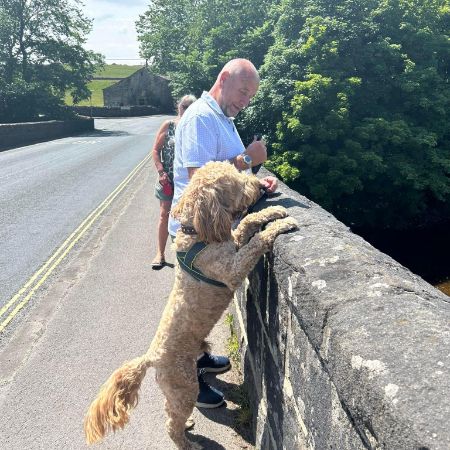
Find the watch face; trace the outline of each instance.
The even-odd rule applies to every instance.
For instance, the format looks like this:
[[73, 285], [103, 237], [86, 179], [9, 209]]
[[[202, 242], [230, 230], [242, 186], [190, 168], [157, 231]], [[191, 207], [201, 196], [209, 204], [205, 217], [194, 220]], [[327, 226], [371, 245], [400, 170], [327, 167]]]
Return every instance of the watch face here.
[[250, 156], [246, 154], [243, 157], [244, 162], [248, 165], [250, 165], [252, 162], [252, 160]]

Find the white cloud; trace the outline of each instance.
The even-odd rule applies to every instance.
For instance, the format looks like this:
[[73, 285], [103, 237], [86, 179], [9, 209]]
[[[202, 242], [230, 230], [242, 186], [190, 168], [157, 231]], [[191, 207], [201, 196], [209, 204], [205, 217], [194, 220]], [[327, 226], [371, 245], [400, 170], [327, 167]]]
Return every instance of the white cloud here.
[[122, 0], [86, 0], [83, 10], [85, 15], [89, 18], [94, 19], [92, 31], [89, 36], [86, 44], [86, 48], [103, 54], [106, 58], [107, 63], [137, 64], [145, 62], [139, 56], [139, 47], [136, 34], [135, 23], [138, 19], [140, 15], [146, 11], [149, 0], [127, 0], [127, 3]]

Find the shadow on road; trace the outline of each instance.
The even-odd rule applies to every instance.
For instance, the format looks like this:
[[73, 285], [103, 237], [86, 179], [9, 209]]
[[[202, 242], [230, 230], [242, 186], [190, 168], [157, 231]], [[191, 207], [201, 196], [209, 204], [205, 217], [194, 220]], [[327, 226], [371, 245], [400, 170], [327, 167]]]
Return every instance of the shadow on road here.
[[[244, 439], [250, 445], [254, 446], [254, 442], [253, 433], [251, 428], [252, 424], [244, 425], [239, 425], [239, 419], [240, 411], [237, 409], [229, 409], [226, 404], [222, 407], [211, 409], [198, 408], [198, 411], [203, 415], [210, 420], [224, 425], [232, 429]], [[238, 403], [237, 399], [238, 395], [237, 392], [240, 390], [241, 386], [215, 377], [213, 374], [205, 374], [205, 380], [210, 384], [224, 393], [225, 399]], [[216, 448], [223, 448], [221, 447], [213, 447]], [[209, 449], [211, 447], [205, 447]]]
[[100, 137], [119, 136], [131, 136], [132, 134], [128, 132], [119, 130], [107, 130], [95, 129], [95, 130], [79, 134], [76, 136], [83, 137]]
[[190, 441], [200, 444], [205, 450], [226, 450], [226, 448], [219, 444], [215, 441], [200, 435], [191, 434], [190, 432], [186, 432], [187, 436]]

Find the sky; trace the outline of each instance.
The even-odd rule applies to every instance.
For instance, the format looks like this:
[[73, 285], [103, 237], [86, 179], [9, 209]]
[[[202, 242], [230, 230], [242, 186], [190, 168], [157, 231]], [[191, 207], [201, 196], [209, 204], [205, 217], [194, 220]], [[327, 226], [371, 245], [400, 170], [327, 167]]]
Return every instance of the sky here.
[[140, 14], [144, 13], [150, 0], [84, 0], [83, 14], [87, 17], [93, 20], [93, 28], [88, 38], [85, 48], [101, 53], [106, 57], [106, 63], [109, 64], [115, 63], [133, 65], [143, 64], [145, 61], [139, 58], [139, 47], [136, 34], [135, 23]]

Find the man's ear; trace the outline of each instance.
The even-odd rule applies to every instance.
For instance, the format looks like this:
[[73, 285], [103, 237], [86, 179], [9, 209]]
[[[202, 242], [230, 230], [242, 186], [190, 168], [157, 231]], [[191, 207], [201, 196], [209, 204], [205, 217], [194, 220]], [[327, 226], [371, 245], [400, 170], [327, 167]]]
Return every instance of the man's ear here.
[[220, 85], [223, 86], [224, 82], [228, 79], [230, 75], [229, 71], [223, 71], [220, 75]]

